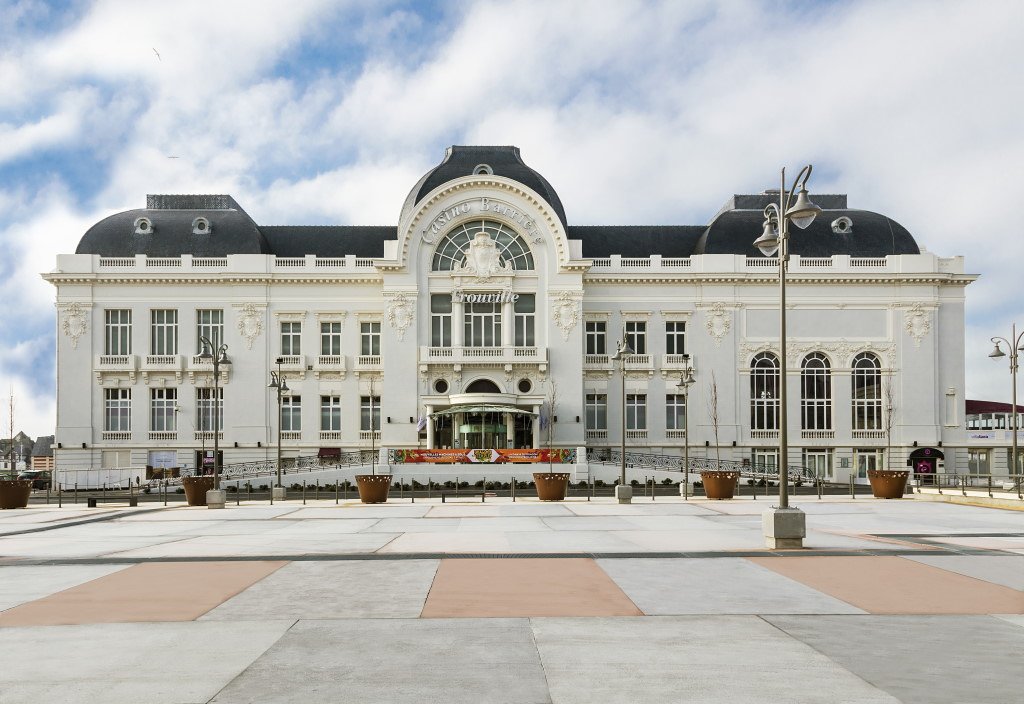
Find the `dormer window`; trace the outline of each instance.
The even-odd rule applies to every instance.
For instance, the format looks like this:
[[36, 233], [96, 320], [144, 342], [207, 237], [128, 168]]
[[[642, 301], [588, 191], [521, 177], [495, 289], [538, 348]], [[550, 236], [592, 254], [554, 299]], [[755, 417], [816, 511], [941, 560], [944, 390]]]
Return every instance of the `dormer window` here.
[[832, 231], [836, 234], [848, 234], [852, 233], [853, 227], [853, 221], [848, 217], [842, 216], [832, 221], [831, 226]]
[[485, 163], [478, 164], [474, 169], [473, 172], [474, 175], [493, 175], [493, 170], [491, 166]]
[[151, 221], [146, 217], [139, 217], [134, 222], [135, 234], [140, 235], [146, 235], [150, 234], [154, 231], [154, 227]]
[[196, 235], [203, 235], [208, 234], [212, 231], [212, 227], [207, 218], [199, 216], [195, 218], [192, 223], [192, 233]]

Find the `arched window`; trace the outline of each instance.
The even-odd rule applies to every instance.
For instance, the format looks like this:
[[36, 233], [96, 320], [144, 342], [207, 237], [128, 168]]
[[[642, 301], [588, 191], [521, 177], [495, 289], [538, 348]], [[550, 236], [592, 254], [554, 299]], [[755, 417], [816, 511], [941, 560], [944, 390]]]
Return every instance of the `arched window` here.
[[751, 414], [750, 429], [755, 430], [778, 430], [779, 398], [779, 365], [777, 357], [769, 352], [762, 352], [755, 356], [751, 363], [751, 397], [750, 404]]
[[877, 357], [873, 353], [867, 352], [862, 352], [855, 357], [852, 367], [852, 406], [853, 430], [879, 430], [883, 429], [882, 406], [882, 393], [880, 363]]
[[475, 220], [460, 225], [447, 234], [439, 243], [433, 256], [432, 271], [451, 271], [456, 264], [464, 264], [469, 246], [479, 232], [485, 232], [495, 244], [499, 255], [500, 265], [510, 263], [514, 270], [534, 270], [534, 263], [532, 254], [526, 241], [519, 235], [501, 223], [488, 220]]
[[802, 430], [832, 430], [831, 374], [828, 359], [821, 353], [815, 352], [806, 356], [801, 363], [801, 404]]
[[493, 381], [486, 379], [479, 379], [474, 381], [465, 388], [465, 393], [501, 393], [500, 388]]

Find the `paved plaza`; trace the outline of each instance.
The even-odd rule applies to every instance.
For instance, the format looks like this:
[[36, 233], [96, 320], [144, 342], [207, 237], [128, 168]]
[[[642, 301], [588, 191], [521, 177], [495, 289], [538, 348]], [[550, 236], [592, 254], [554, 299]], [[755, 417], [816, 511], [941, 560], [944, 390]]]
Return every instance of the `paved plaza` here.
[[719, 502], [662, 498], [627, 505], [581, 499], [551, 504], [528, 500], [395, 501], [375, 506], [329, 500], [230, 505], [224, 511], [176, 506], [38, 506], [0, 514], [0, 703], [19, 702], [495, 702], [1019, 702], [1024, 666], [1024, 512], [917, 500], [828, 499], [800, 501], [809, 525], [804, 551], [764, 550], [760, 514], [770, 503], [762, 499]]

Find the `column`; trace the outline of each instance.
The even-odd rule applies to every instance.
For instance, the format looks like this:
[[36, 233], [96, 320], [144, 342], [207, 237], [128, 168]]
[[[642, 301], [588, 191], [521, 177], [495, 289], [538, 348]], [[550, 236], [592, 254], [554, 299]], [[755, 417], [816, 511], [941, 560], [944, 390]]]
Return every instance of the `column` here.
[[426, 428], [427, 432], [427, 449], [434, 449], [435, 445], [434, 428], [434, 419], [432, 416], [434, 406], [430, 405], [425, 406], [425, 411], [427, 420], [427, 424]]
[[452, 298], [452, 346], [457, 349], [464, 346], [464, 318], [463, 303], [460, 296], [457, 296], [453, 291]]
[[507, 300], [502, 303], [501, 313], [502, 317], [502, 338], [501, 343], [503, 347], [508, 348], [512, 347], [513, 343], [513, 304], [511, 300]]
[[460, 429], [463, 424], [464, 414], [462, 413], [456, 413], [453, 418], [452, 441], [453, 447], [461, 448], [462, 446]]
[[533, 434], [532, 443], [533, 449], [540, 449], [540, 415], [541, 407], [538, 405], [533, 405], [533, 411], [534, 415], [532, 418], [532, 436]]
[[514, 431], [514, 420], [515, 416], [509, 412], [504, 413], [506, 428], [506, 448], [514, 448], [514, 440], [515, 436]]

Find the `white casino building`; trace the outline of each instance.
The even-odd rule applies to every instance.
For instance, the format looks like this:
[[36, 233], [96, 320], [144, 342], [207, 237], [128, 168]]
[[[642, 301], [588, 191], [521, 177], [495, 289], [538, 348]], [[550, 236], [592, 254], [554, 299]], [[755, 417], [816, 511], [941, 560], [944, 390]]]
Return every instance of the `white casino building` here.
[[[56, 287], [58, 410], [55, 449], [57, 469], [133, 466], [195, 468], [210, 452], [217, 423], [224, 464], [275, 459], [279, 423], [276, 393], [266, 387], [278, 363], [290, 389], [283, 402], [280, 431], [284, 457], [329, 456], [358, 449], [431, 449], [586, 448], [603, 454], [618, 448], [623, 411], [629, 451], [679, 455], [687, 442], [691, 456], [773, 463], [778, 440], [778, 261], [764, 258], [753, 246], [772, 193], [732, 196], [706, 226], [578, 226], [570, 224], [556, 190], [511, 147], [456, 146], [411, 189], [394, 226], [264, 226], [256, 223], [227, 195], [150, 195], [144, 208], [110, 215], [85, 232], [75, 253], [57, 255], [57, 269], [43, 276]], [[824, 211], [808, 229], [793, 232], [788, 280], [790, 459], [843, 481], [883, 462], [888, 445], [898, 466], [925, 449], [940, 471], [968, 471], [964, 409], [964, 290], [977, 277], [964, 273], [963, 257], [941, 257], [922, 250], [908, 231], [885, 215], [848, 208], [846, 195], [812, 195]], [[230, 362], [215, 391], [211, 364], [200, 358], [200, 335], [227, 344]], [[679, 380], [687, 354], [695, 370], [686, 430]], [[625, 399], [619, 366], [610, 358], [623, 334], [635, 352], [625, 363]]]

